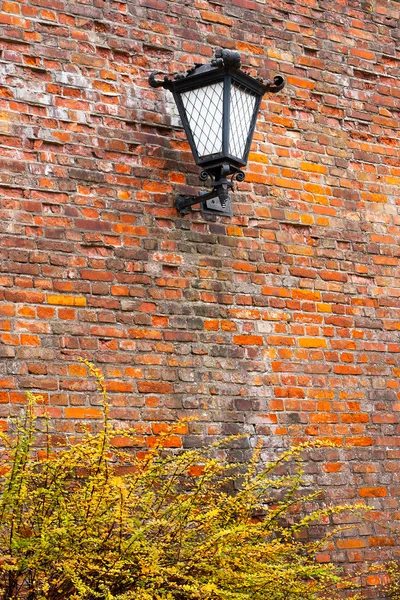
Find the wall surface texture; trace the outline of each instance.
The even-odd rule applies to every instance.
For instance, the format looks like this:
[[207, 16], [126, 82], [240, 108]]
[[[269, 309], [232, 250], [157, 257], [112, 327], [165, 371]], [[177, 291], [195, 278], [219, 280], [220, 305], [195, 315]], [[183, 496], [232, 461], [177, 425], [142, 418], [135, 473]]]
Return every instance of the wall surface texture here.
[[[111, 395], [113, 419], [139, 425], [138, 449], [143, 451], [166, 422], [183, 415], [197, 414], [186, 435], [171, 438], [171, 446], [192, 446], [221, 435], [243, 431], [263, 438], [269, 454], [299, 439], [329, 437], [348, 445], [347, 449], [322, 452], [308, 468], [329, 499], [364, 500], [378, 509], [374, 516], [394, 523], [399, 519], [400, 395], [400, 147], [400, 4], [394, 0], [134, 0], [124, 1], [2, 0], [0, 18], [0, 297], [0, 414], [3, 424], [24, 405], [26, 389], [40, 391], [53, 420], [56, 439], [99, 423], [101, 411], [91, 382], [76, 357], [92, 359], [105, 371]], [[264, 98], [244, 182], [236, 186], [233, 218], [204, 217], [198, 209], [183, 219], [173, 209], [174, 195], [201, 190], [198, 174], [168, 91], [151, 89], [146, 81], [150, 71], [183, 72], [196, 62], [208, 62], [218, 46], [237, 49], [250, 72], [265, 77], [281, 73], [288, 82], [282, 92]], [[367, 523], [354, 531], [346, 531], [329, 556], [348, 565], [358, 565], [363, 558], [384, 560], [395, 552], [396, 538], [380, 526]], [[245, 456], [247, 440], [236, 454]]]

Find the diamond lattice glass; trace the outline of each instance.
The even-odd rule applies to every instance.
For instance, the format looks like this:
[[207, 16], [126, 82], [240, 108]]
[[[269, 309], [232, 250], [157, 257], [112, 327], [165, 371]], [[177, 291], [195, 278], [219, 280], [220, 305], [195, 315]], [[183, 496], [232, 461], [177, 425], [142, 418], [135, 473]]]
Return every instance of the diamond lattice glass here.
[[219, 82], [214, 84], [185, 92], [181, 94], [182, 101], [199, 157], [202, 157], [222, 152], [222, 132], [223, 110], [223, 83]]
[[230, 109], [230, 115], [229, 126], [230, 130], [229, 147], [229, 154], [242, 159], [245, 153], [248, 136], [256, 103], [256, 96], [252, 94], [248, 91], [234, 84], [231, 86]]

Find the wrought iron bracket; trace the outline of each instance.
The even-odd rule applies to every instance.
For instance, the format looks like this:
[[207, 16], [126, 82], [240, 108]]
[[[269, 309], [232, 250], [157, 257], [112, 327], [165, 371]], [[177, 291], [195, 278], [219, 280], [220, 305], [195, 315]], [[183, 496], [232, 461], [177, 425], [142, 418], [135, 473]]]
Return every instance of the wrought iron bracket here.
[[[233, 179], [235, 178], [239, 181], [243, 181], [245, 177], [244, 172], [236, 168], [232, 173], [232, 166], [225, 164], [211, 171], [202, 171], [199, 178], [204, 181], [211, 177], [213, 188], [210, 192], [202, 192], [199, 196], [185, 195], [178, 195], [173, 204], [181, 216], [184, 216], [190, 212], [191, 207], [197, 204], [202, 204], [202, 209], [203, 213], [226, 216], [232, 216], [233, 214], [231, 199], [228, 192], [234, 188]], [[226, 178], [231, 174], [231, 180]]]
[[178, 195], [174, 203], [175, 207], [181, 216], [185, 216], [189, 213], [192, 206], [201, 203], [203, 212], [222, 215], [231, 216], [233, 215], [231, 200], [227, 187], [220, 185], [222, 186], [214, 187], [212, 191], [200, 193], [200, 196], [182, 195]]

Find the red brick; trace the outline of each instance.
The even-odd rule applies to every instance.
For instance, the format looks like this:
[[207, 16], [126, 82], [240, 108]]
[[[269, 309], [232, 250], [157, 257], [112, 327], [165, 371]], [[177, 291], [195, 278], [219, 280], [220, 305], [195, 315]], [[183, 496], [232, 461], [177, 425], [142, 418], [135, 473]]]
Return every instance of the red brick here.
[[395, 539], [393, 537], [389, 536], [379, 536], [375, 537], [370, 537], [369, 539], [369, 543], [371, 547], [393, 546], [396, 545]]
[[[77, 435], [85, 425], [99, 428], [102, 415], [95, 386], [76, 357], [84, 356], [105, 369], [113, 420], [142, 427], [131, 444], [141, 457], [176, 417], [197, 414], [202, 418], [169, 437], [171, 448], [182, 448], [187, 431], [202, 440], [252, 423], [268, 449], [318, 437], [341, 441], [344, 450], [323, 449], [305, 470], [311, 490], [313, 473], [328, 499], [356, 494], [377, 506], [385, 523], [397, 521], [400, 393], [399, 222], [399, 93], [393, 52], [397, 3], [347, 3], [324, 5], [324, 16], [314, 28], [315, 2], [276, 4], [270, 17], [262, 0], [232, 0], [231, 9], [220, 2], [149, 0], [131, 3], [129, 17], [123, 5], [105, 15], [102, 3], [79, 3], [79, 16], [66, 12], [60, 3], [7, 0], [2, 4], [2, 58], [10, 73], [0, 85], [0, 214], [0, 360], [3, 415], [12, 414], [26, 402], [25, 390], [43, 390], [57, 436]], [[244, 180], [231, 190], [233, 217], [205, 217], [198, 206], [186, 217], [178, 216], [173, 204], [177, 194], [196, 194], [210, 187], [202, 184], [185, 135], [172, 116], [170, 92], [149, 87], [146, 78], [152, 70], [183, 74], [197, 62], [208, 62], [216, 46], [239, 50], [247, 72], [267, 79], [281, 73], [288, 81], [281, 93], [264, 96]], [[389, 532], [381, 532], [374, 512], [375, 535], [366, 521], [358, 530], [339, 533], [342, 545], [321, 550], [321, 562], [340, 557], [346, 568], [374, 554], [385, 561], [393, 550]], [[106, 43], [93, 45], [87, 23], [94, 24]], [[280, 23], [262, 34], [269, 17]], [[130, 445], [124, 435], [114, 443]], [[366, 584], [375, 585], [375, 573]]]
[[172, 392], [172, 385], [166, 382], [148, 381], [138, 381], [137, 385], [139, 392], [144, 393], [168, 394]]
[[233, 25], [232, 19], [225, 16], [223, 14], [215, 13], [208, 11], [202, 11], [201, 14], [202, 18], [206, 21], [214, 22], [216, 23], [220, 23], [224, 25], [231, 26]]

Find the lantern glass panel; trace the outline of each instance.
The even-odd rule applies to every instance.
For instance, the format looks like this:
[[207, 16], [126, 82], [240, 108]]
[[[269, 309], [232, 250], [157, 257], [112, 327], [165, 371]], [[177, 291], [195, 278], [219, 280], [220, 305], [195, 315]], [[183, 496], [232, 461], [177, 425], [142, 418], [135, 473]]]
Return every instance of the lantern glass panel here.
[[223, 96], [224, 86], [223, 82], [218, 82], [213, 84], [181, 93], [181, 98], [186, 114], [188, 122], [197, 151], [200, 158], [210, 155], [217, 154], [222, 152], [223, 138], [222, 134], [223, 116]]
[[254, 113], [257, 103], [257, 96], [237, 84], [233, 83], [231, 87], [230, 102], [230, 112], [229, 127], [230, 131], [229, 144], [229, 154], [243, 160], [246, 150], [247, 142], [251, 127]]

